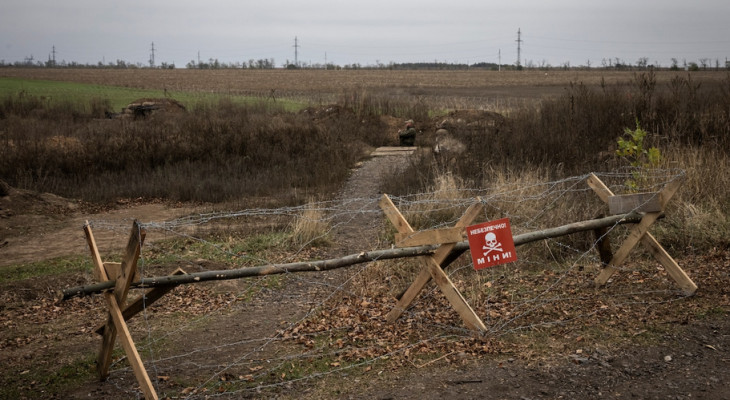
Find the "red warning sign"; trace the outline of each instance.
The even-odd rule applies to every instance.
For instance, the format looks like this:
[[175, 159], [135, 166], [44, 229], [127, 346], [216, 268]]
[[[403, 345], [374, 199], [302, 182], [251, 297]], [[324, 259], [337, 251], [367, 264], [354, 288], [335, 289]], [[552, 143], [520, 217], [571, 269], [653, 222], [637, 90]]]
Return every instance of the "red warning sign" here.
[[515, 248], [508, 218], [501, 219], [472, 226], [466, 228], [469, 245], [474, 267], [477, 270], [516, 261], [517, 259]]

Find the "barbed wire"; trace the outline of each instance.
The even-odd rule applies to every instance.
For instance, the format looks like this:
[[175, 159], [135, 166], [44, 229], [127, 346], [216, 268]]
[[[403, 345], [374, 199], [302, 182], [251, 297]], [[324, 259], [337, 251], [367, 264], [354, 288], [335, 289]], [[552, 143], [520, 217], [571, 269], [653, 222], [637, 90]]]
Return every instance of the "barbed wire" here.
[[[298, 299], [306, 309], [294, 313], [282, 324], [269, 323], [269, 333], [259, 337], [242, 338], [232, 335], [196, 345], [159, 349], [166, 342], [184, 343], [188, 335], [206, 325], [218, 324], [221, 318], [246, 314], [245, 294], [265, 287], [265, 280], [253, 279], [236, 288], [230, 287], [231, 297], [200, 315], [181, 319], [177, 325], [160, 333], [153, 328], [157, 318], [145, 308], [142, 317], [146, 340], [137, 346], [155, 377], [169, 370], [192, 369], [189, 390], [180, 393], [185, 398], [222, 397], [274, 388], [280, 388], [378, 363], [426, 344], [445, 340], [460, 341], [475, 337], [473, 332], [466, 329], [456, 317], [450, 322], [427, 320], [425, 305], [444, 304], [443, 296], [435, 285], [422, 293], [415, 305], [404, 312], [400, 319], [422, 324], [431, 337], [403, 341], [387, 351], [376, 352], [378, 344], [347, 342], [334, 350], [329, 343], [321, 343], [311, 348], [302, 348], [289, 334], [321, 315], [330, 315], [343, 306], [340, 299], [349, 298], [370, 302], [391, 288], [365, 288], [357, 286], [375, 276], [389, 280], [398, 271], [377, 260], [326, 275], [296, 274], [285, 271], [286, 288], [302, 287], [282, 307], [293, 307]], [[553, 238], [521, 251], [517, 266], [500, 266], [476, 273], [466, 256], [446, 273], [455, 283], [467, 285], [464, 295], [488, 325], [487, 336], [500, 337], [516, 332], [564, 325], [598, 316], [604, 309], [562, 310], [564, 315], [554, 316], [566, 304], [597, 302], [596, 298], [565, 290], [566, 282], [580, 280], [601, 268], [603, 262], [596, 256], [598, 243], [610, 234], [622, 239], [627, 232], [617, 223], [594, 239]], [[433, 229], [453, 225], [469, 205], [480, 200], [486, 206], [479, 220], [510, 217], [514, 232], [528, 232], [549, 227], [559, 221], [566, 223], [593, 218], [602, 204], [585, 182], [589, 174], [546, 182], [506, 181], [481, 189], [458, 188], [390, 197], [399, 210], [420, 229]], [[142, 221], [141, 225], [149, 234], [141, 255], [140, 269], [145, 273], [155, 258], [146, 255], [166, 240], [182, 239], [197, 243], [214, 253], [241, 262], [254, 262], [274, 266], [282, 262], [267, 259], [267, 255], [242, 254], [197, 229], [220, 225], [234, 231], [251, 219], [272, 217], [292, 221], [299, 219], [327, 227], [308, 241], [292, 247], [284, 259], [290, 262], [308, 251], [311, 244], [326, 237], [336, 238], [349, 230], [358, 230], [379, 237], [386, 237], [388, 229], [377, 196], [311, 202], [307, 204], [269, 209], [261, 208], [192, 214], [164, 221]], [[655, 285], [639, 291], [635, 285], [617, 286], [599, 296], [604, 306], [618, 308], [634, 304], [649, 305], [680, 301], [682, 293], [669, 285], [658, 289]], [[294, 362], [306, 363], [318, 359], [336, 359], [340, 354], [372, 351], [373, 356], [333, 365], [288, 379], [274, 376]], [[656, 191], [685, 174], [678, 170], [650, 170], [643, 175], [648, 191]], [[626, 181], [633, 178], [633, 170], [595, 174], [616, 193], [626, 193], [633, 189]], [[119, 389], [129, 393], [139, 393], [129, 387], [131, 369], [119, 361], [114, 362], [110, 378]], [[115, 231], [121, 235], [128, 233], [128, 221], [91, 220], [94, 229]], [[509, 281], [504, 291], [515, 291], [532, 280], [541, 282], [516, 293], [500, 293], [499, 282]], [[332, 332], [326, 330], [295, 335], [297, 339], [317, 339]], [[183, 255], [167, 254], [179, 262], [196, 263]], [[620, 266], [619, 272], [637, 271], [642, 266]], [[357, 327], [349, 324], [349, 328], [337, 327], [344, 337]], [[548, 307], [555, 307], [549, 312], [533, 317]], [[373, 242], [378, 245], [389, 244], [381, 238]], [[370, 244], [363, 241], [355, 244], [365, 246]], [[367, 251], [373, 248], [359, 248], [354, 250]], [[222, 383], [239, 385], [227, 387]]]

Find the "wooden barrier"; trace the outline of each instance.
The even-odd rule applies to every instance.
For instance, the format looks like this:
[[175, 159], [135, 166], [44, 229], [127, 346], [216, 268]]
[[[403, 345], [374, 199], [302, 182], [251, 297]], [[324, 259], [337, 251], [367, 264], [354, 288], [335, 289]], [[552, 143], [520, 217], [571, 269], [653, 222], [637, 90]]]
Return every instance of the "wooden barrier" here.
[[649, 227], [657, 220], [664, 211], [667, 203], [680, 187], [682, 183], [681, 179], [676, 179], [668, 184], [663, 190], [650, 196], [644, 193], [637, 196], [640, 200], [629, 197], [624, 197], [618, 201], [611, 191], [595, 174], [591, 174], [587, 182], [601, 200], [610, 205], [613, 210], [620, 211], [625, 209], [624, 203], [647, 211], [643, 216], [641, 222], [633, 228], [627, 238], [596, 279], [596, 287], [605, 285], [618, 268], [626, 259], [633, 248], [640, 242], [645, 246], [662, 265], [670, 276], [682, 289], [686, 295], [693, 295], [697, 289], [696, 285], [648, 231]]
[[[130, 363], [135, 376], [146, 399], [159, 399], [142, 362], [127, 326], [121, 307], [125, 305], [131, 282], [137, 272], [137, 263], [145, 236], [145, 232], [135, 220], [120, 268], [114, 268], [116, 275], [111, 277], [115, 280], [114, 290], [104, 293], [108, 311], [107, 321], [102, 331], [102, 344], [97, 361], [97, 371], [102, 381], [108, 377], [112, 353], [117, 336], [119, 334], [119, 339]], [[108, 271], [101, 259], [91, 228], [87, 221], [84, 229], [94, 265], [94, 276], [101, 281], [110, 281]]]
[[[329, 270], [371, 261], [408, 257], [422, 257], [423, 266], [411, 285], [398, 297], [395, 306], [385, 318], [390, 322], [395, 322], [413, 302], [429, 281], [433, 280], [469, 328], [478, 331], [486, 331], [486, 327], [443, 270], [469, 248], [468, 242], [462, 241], [466, 229], [484, 209], [481, 199], [472, 204], [453, 227], [426, 231], [415, 231], [387, 195], [383, 195], [379, 204], [388, 219], [398, 231], [395, 237], [398, 248], [357, 253], [337, 259], [243, 268], [236, 270], [208, 271], [189, 275], [179, 269], [169, 276], [138, 279], [137, 264], [146, 231], [135, 220], [121, 263], [103, 263], [88, 221], [84, 228], [94, 267], [94, 277], [99, 283], [63, 290], [62, 299], [88, 294], [103, 292], [107, 308], [107, 322], [95, 331], [103, 337], [97, 363], [97, 370], [101, 379], [108, 378], [112, 351], [117, 338], [123, 347], [141, 389], [147, 399], [158, 399], [157, 395], [137, 351], [127, 326], [126, 321], [163, 296], [177, 285], [215, 280], [238, 279], [245, 277], [297, 272]], [[596, 286], [604, 286], [638, 243], [642, 243], [664, 267], [670, 276], [682, 289], [686, 295], [693, 295], [698, 288], [687, 275], [648, 231], [649, 227], [662, 216], [667, 203], [681, 185], [681, 180], [674, 180], [658, 193], [635, 195], [615, 196], [605, 184], [592, 174], [586, 182], [612, 211], [624, 213], [513, 236], [515, 246], [593, 229], [597, 240], [597, 248], [604, 268], [596, 279]], [[636, 224], [614, 255], [611, 251], [607, 228], [620, 224]], [[134, 287], [151, 288], [127, 305], [128, 291]]]
[[[326, 271], [369, 262], [432, 255], [437, 247], [432, 245], [377, 250], [361, 252], [334, 259], [278, 264], [271, 264], [227, 270], [213, 270], [195, 273], [161, 276], [145, 277], [131, 283], [130, 288], [144, 288], [173, 287], [178, 285], [198, 283], [217, 280], [228, 280], [279, 274]], [[518, 246], [540, 240], [565, 236], [579, 232], [600, 230], [617, 225], [640, 223], [643, 214], [629, 213], [577, 222], [543, 230], [525, 233], [513, 236], [514, 244]], [[75, 297], [101, 293], [115, 286], [115, 281], [111, 280], [61, 290], [58, 295], [59, 302]], [[455, 245], [453, 250], [440, 266], [444, 268], [470, 248], [468, 242], [462, 241]], [[607, 242], [607, 238], [602, 233], [603, 241]]]

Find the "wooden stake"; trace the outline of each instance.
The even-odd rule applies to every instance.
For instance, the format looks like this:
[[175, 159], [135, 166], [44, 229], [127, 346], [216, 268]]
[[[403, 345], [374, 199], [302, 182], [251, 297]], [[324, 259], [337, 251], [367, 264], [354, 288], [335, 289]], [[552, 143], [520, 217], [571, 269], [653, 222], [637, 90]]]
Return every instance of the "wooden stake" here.
[[[132, 231], [115, 286], [114, 292], [104, 292], [109, 313], [107, 322], [104, 327], [102, 343], [97, 362], [97, 370], [102, 381], [108, 377], [112, 353], [118, 332], [119, 338], [141, 389], [147, 399], [158, 400], [157, 395], [137, 351], [121, 310], [120, 305], [125, 303], [127, 294], [130, 287], [131, 281], [136, 273], [137, 262], [144, 237], [144, 232], [137, 221], [134, 221]], [[106, 282], [109, 278], [99, 253], [88, 221], [84, 228], [95, 268], [95, 275]]]
[[451, 228], [428, 230], [409, 233], [397, 233], [395, 236], [396, 247], [403, 247], [440, 244], [445, 243], [455, 243], [464, 240], [464, 228], [459, 226]]
[[[596, 246], [599, 254], [600, 259], [603, 265], [608, 265], [613, 256], [610, 239], [608, 235], [609, 230], [608, 227], [601, 227], [593, 230], [596, 242]], [[603, 218], [603, 215], [600, 215], [596, 218]]]
[[685, 295], [689, 296], [694, 294], [698, 287], [689, 277], [681, 267], [677, 263], [666, 251], [650, 233], [646, 233], [642, 238], [642, 243], [662, 265], [670, 276], [682, 289]]
[[[464, 322], [470, 329], [486, 331], [486, 326], [466, 301], [441, 268], [441, 264], [447, 259], [457, 243], [446, 243], [437, 248], [433, 256], [424, 256], [426, 265], [419, 273], [414, 281], [400, 298], [391, 312], [386, 316], [386, 320], [391, 323], [398, 319], [423, 289], [430, 279], [433, 279], [455, 309], [459, 314]], [[401, 234], [413, 234], [414, 230], [396, 207], [388, 196], [384, 194], [380, 202], [381, 207], [387, 217]], [[455, 228], [463, 228], [470, 224], [482, 211], [483, 207], [482, 202], [477, 202], [468, 208], [465, 213], [456, 224]]]
[[[137, 297], [133, 302], [126, 305], [122, 311], [123, 317], [125, 321], [129, 321], [134, 316], [146, 308], [150, 306], [169, 292], [174, 289], [175, 286], [162, 286], [160, 287], [156, 287], [148, 290], [143, 294]], [[102, 336], [105, 331], [105, 325], [101, 325], [94, 331]], [[177, 268], [170, 276], [186, 274], [186, 272], [180, 268]]]
[[[681, 179], [675, 179], [656, 195], [658, 202], [661, 211], [646, 213], [639, 224], [632, 229], [628, 237], [605, 268], [601, 272], [595, 281], [597, 286], [603, 286], [625, 260], [631, 250], [640, 242], [646, 247], [665, 269], [673, 280], [677, 283], [686, 295], [691, 295], [696, 292], [697, 286], [679, 266], [676, 262], [647, 230], [660, 216], [668, 202], [681, 186]], [[592, 188], [602, 201], [608, 204], [614, 194], [594, 173], [587, 180], [588, 185]]]
[[158, 399], [156, 392], [145, 369], [124, 319], [121, 311], [117, 302], [116, 296], [112, 293], [106, 292], [104, 296], [107, 302], [110, 314], [113, 320], [113, 325], [119, 332], [119, 338], [124, 349], [138, 383], [147, 400]]
[[608, 265], [604, 267], [595, 281], [598, 287], [605, 285], [612, 275], [616, 272], [618, 268], [625, 260], [631, 251], [639, 242], [643, 236], [647, 233], [648, 229], [656, 220], [661, 213], [648, 213], [642, 218], [641, 222], [631, 229], [629, 235], [624, 241], [621, 246], [616, 252]]

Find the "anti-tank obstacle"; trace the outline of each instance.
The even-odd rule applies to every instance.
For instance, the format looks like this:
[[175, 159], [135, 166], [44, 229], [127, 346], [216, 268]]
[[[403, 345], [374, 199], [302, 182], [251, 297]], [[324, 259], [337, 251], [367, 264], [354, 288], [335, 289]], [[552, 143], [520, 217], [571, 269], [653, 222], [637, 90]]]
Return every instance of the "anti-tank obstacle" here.
[[[469, 243], [463, 240], [463, 232], [481, 210], [482, 201], [478, 199], [452, 228], [421, 231], [415, 231], [385, 194], [379, 203], [385, 214], [398, 230], [396, 248], [363, 252], [334, 259], [283, 264], [272, 264], [240, 269], [212, 271], [188, 274], [178, 269], [172, 275], [139, 279], [137, 275], [137, 264], [145, 236], [144, 226], [135, 220], [121, 264], [103, 262], [99, 253], [89, 223], [84, 228], [94, 267], [95, 284], [64, 289], [61, 296], [63, 300], [78, 296], [103, 293], [108, 311], [107, 322], [95, 331], [104, 337], [97, 362], [97, 370], [102, 381], [108, 377], [112, 351], [117, 338], [120, 340], [141, 390], [148, 399], [158, 398], [133, 341], [126, 322], [176, 286], [215, 280], [227, 280], [276, 274], [325, 271], [363, 263], [397, 258], [420, 257], [425, 263], [421, 272], [407, 290], [398, 298], [395, 306], [386, 318], [390, 322], [395, 321], [412, 303], [426, 284], [433, 279], [469, 328], [478, 331], [485, 331], [486, 327], [444, 272], [446, 267], [469, 249]], [[568, 235], [579, 232], [592, 231], [601, 239], [596, 242], [604, 268], [596, 279], [596, 286], [603, 286], [625, 260], [634, 247], [640, 243], [657, 259], [686, 295], [693, 295], [698, 288], [648, 231], [649, 227], [663, 216], [666, 204], [679, 188], [681, 180], [675, 179], [657, 193], [636, 195], [616, 196], [592, 173], [587, 179], [587, 183], [612, 212], [618, 214], [513, 236], [514, 244], [518, 246], [536, 241]], [[606, 238], [607, 229], [622, 224], [634, 224], [616, 253], [612, 254]], [[148, 289], [131, 302], [126, 302], [131, 288]]]

